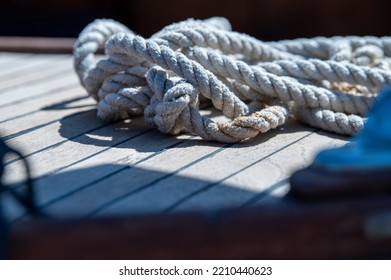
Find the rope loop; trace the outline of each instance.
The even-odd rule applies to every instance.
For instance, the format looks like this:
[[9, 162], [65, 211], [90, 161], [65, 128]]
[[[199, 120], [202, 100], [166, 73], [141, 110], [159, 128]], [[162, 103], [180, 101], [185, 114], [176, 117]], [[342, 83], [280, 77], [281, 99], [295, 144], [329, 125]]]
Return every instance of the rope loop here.
[[[74, 46], [74, 66], [81, 82], [90, 96], [97, 100], [98, 117], [108, 121], [113, 121], [143, 114], [146, 123], [154, 126], [164, 133], [174, 134], [188, 132], [208, 140], [231, 143], [245, 140], [282, 125], [291, 117], [317, 128], [345, 135], [354, 135], [363, 128], [366, 114], [378, 96], [382, 88], [391, 83], [391, 37], [340, 37], [287, 40], [276, 42], [263, 42], [250, 36], [232, 31], [228, 20], [216, 17], [204, 20], [189, 19], [166, 27], [148, 39], [136, 35], [125, 26], [115, 21], [105, 19], [95, 20], [83, 30]], [[217, 122], [201, 114], [198, 106], [207, 99], [229, 120]], [[104, 47], [105, 57], [98, 59], [95, 55], [98, 49]]]

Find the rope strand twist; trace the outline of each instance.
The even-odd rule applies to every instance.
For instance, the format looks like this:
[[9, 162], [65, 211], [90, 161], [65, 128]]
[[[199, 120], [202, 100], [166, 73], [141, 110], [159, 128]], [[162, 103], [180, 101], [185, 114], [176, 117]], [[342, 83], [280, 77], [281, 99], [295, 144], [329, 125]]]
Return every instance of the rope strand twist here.
[[[365, 117], [378, 95], [381, 88], [391, 83], [391, 37], [340, 37], [287, 40], [276, 42], [263, 42], [244, 34], [232, 31], [230, 23], [225, 18], [211, 18], [206, 20], [188, 20], [167, 26], [148, 39], [136, 35], [124, 25], [112, 20], [103, 19], [95, 20], [83, 30], [74, 46], [74, 66], [81, 83], [92, 98], [97, 100], [98, 117], [107, 121], [115, 121], [144, 113], [145, 122], [154, 126], [164, 133], [177, 134], [183, 132], [191, 133], [208, 140], [230, 143], [246, 140], [282, 125], [291, 117], [317, 128], [345, 135], [354, 135], [363, 128]], [[199, 104], [208, 100], [231, 121], [215, 121], [200, 113]], [[104, 47], [105, 57], [97, 59], [95, 54], [100, 47]]]

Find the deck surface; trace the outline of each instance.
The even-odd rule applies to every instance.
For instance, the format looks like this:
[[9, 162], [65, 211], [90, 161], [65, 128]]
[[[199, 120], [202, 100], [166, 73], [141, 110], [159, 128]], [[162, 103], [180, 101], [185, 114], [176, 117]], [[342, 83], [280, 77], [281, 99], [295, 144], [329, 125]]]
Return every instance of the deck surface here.
[[[227, 208], [249, 207], [266, 203], [279, 203], [280, 199], [288, 190], [288, 178], [293, 171], [310, 164], [315, 153], [324, 148], [344, 145], [349, 139], [316, 130], [293, 121], [280, 128], [243, 143], [227, 145], [205, 141], [190, 135], [175, 136], [162, 134], [144, 124], [142, 117], [115, 123], [106, 123], [96, 118], [95, 101], [89, 97], [79, 83], [72, 67], [72, 57], [67, 55], [42, 55], [7, 53], [0, 53], [0, 135], [9, 145], [23, 152], [31, 166], [39, 207], [54, 217], [92, 217], [122, 214], [161, 213], [195, 210], [206, 211]], [[22, 189], [25, 175], [20, 159], [10, 156], [6, 160], [6, 166], [3, 184]], [[26, 219], [26, 213], [6, 194], [3, 198], [7, 219], [14, 222]], [[204, 114], [215, 114], [206, 108]]]

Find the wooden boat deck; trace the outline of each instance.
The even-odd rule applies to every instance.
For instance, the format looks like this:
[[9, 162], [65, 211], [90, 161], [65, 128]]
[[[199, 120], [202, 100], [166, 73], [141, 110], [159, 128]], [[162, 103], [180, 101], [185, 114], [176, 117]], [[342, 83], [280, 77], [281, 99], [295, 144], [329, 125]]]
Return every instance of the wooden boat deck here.
[[[358, 196], [332, 197], [310, 201], [305, 201], [287, 196], [290, 175], [295, 171], [309, 165], [317, 152], [321, 149], [345, 145], [349, 139], [308, 127], [292, 120], [280, 128], [242, 143], [226, 144], [205, 141], [195, 136], [184, 134], [177, 136], [163, 134], [144, 124], [142, 116], [115, 123], [106, 123], [96, 117], [95, 102], [80, 85], [74, 72], [71, 55], [55, 54], [13, 53], [4, 51], [15, 48], [15, 41], [5, 40], [13, 46], [0, 52], [0, 137], [10, 146], [22, 152], [31, 168], [38, 206], [49, 218], [34, 219], [6, 192], [1, 193], [1, 207], [7, 221], [8, 233], [8, 257], [16, 259], [172, 259], [255, 258], [259, 259], [322, 258], [389, 258], [391, 250], [390, 213], [391, 197], [382, 193]], [[5, 170], [2, 183], [18, 191], [24, 191], [26, 175], [21, 159], [9, 154], [5, 159]], [[52, 40], [32, 40], [22, 40], [32, 52], [51, 44]], [[221, 118], [213, 108], [205, 108], [203, 113], [215, 119]], [[47, 51], [58, 51], [50, 46]], [[71, 45], [68, 40], [67, 51]]]
[[[9, 145], [21, 151], [26, 157], [31, 166], [39, 207], [46, 213], [57, 218], [66, 217], [77, 218], [152, 213], [162, 213], [196, 211], [210, 211], [237, 208], [245, 208], [279, 202], [289, 188], [288, 179], [292, 172], [310, 164], [315, 153], [324, 148], [340, 146], [348, 142], [347, 138], [323, 132], [296, 122], [291, 121], [279, 129], [272, 131], [246, 142], [228, 145], [204, 141], [197, 137], [185, 134], [177, 136], [165, 135], [144, 124], [142, 117], [115, 123], [105, 123], [96, 117], [95, 103], [80, 85], [74, 72], [71, 55], [30, 54], [7, 53], [0, 53], [0, 136]], [[20, 159], [8, 156], [3, 183], [18, 188], [26, 177]], [[7, 219], [12, 222], [23, 220], [27, 215], [9, 196], [3, 197]], [[206, 108], [203, 113], [213, 116], [218, 115], [210, 108]]]

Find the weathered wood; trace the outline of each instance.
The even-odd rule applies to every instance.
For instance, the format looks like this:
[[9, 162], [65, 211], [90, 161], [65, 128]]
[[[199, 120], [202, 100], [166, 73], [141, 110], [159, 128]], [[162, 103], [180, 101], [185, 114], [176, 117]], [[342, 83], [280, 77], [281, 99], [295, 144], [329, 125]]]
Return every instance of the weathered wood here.
[[258, 207], [240, 211], [184, 213], [165, 215], [139, 216], [105, 219], [66, 221], [39, 221], [16, 225], [12, 228], [10, 244], [11, 249], [10, 257], [17, 259], [327, 259], [346, 258], [351, 259], [390, 258], [391, 246], [391, 236], [377, 236], [372, 222], [375, 215], [390, 211], [391, 197], [305, 204], [289, 204]]
[[[170, 211], [175, 208], [178, 203], [182, 204], [182, 200], [186, 200], [206, 188], [212, 188], [217, 183], [224, 183], [226, 177], [241, 171], [245, 167], [262, 158], [268, 156], [277, 149], [284, 146], [288, 143], [293, 142], [309, 132], [298, 131], [299, 127], [295, 126], [286, 129], [290, 132], [288, 136], [272, 132], [271, 134], [262, 136], [250, 143], [239, 143], [225, 148], [213, 155], [195, 163], [182, 170], [178, 170], [176, 174], [154, 184], [136, 194], [129, 196], [125, 196], [119, 201], [104, 210], [108, 214], [132, 212], [157, 211]], [[167, 165], [160, 162], [166, 158], [161, 158], [161, 161], [156, 163], [152, 160], [148, 161], [139, 166], [149, 170], [154, 170], [166, 172]], [[170, 155], [170, 161], [169, 165], [183, 156], [182, 151]], [[204, 197], [203, 204], [212, 207], [213, 203], [213, 196], [208, 197]], [[199, 148], [192, 145], [188, 148], [192, 154], [197, 152]], [[258, 190], [240, 191], [244, 195], [250, 195]], [[188, 208], [193, 209], [199, 207], [199, 205], [193, 205]], [[226, 189], [233, 187], [229, 184], [225, 184]], [[192, 180], [192, 178], [199, 178], [202, 180]], [[237, 198], [238, 194], [231, 194]], [[160, 198], [165, 196], [165, 200]]]
[[[385, 170], [379, 170], [371, 172], [358, 171], [354, 172], [334, 173], [328, 172], [312, 166], [308, 167], [308, 168], [295, 172], [290, 179], [291, 189], [292, 194], [302, 199], [312, 200], [316, 199], [346, 197], [358, 196], [376, 194], [384, 194], [391, 193], [391, 183], [389, 171]], [[312, 187], [313, 182], [317, 182], [316, 187]]]
[[60, 56], [57, 58], [52, 57], [50, 58], [36, 60], [38, 65], [36, 65], [32, 68], [28, 67], [31, 62], [27, 61], [26, 66], [20, 70], [15, 70], [11, 72], [7, 72], [8, 75], [3, 75], [0, 85], [0, 93], [6, 90], [22, 84], [30, 84], [35, 83], [44, 79], [50, 80], [51, 78], [61, 74], [65, 74], [71, 67], [65, 67], [70, 61], [70, 56]]
[[0, 69], [0, 75], [4, 74], [2, 73], [6, 73], [10, 70], [13, 70], [13, 67], [20, 65], [24, 66], [25, 64], [24, 59], [26, 58], [30, 58], [32, 54], [26, 54], [6, 53], [0, 53], [0, 63], [2, 67]]
[[[362, 198], [344, 202], [321, 201], [317, 204], [290, 201], [285, 195], [289, 189], [288, 178], [292, 172], [310, 164], [315, 153], [322, 148], [341, 146], [349, 139], [321, 132], [291, 121], [279, 129], [260, 136], [250, 141], [230, 145], [208, 142], [190, 135], [171, 136], [162, 134], [145, 124], [141, 116], [111, 124], [96, 119], [96, 101], [86, 95], [73, 70], [70, 56], [49, 56], [0, 54], [0, 60], [13, 66], [0, 73], [0, 133], [8, 144], [22, 151], [32, 166], [32, 174], [37, 190], [38, 206], [46, 213], [54, 218], [75, 218], [87, 217], [96, 219], [64, 221], [60, 220], [34, 221], [8, 195], [3, 195], [2, 201], [8, 221], [12, 221], [12, 258], [293, 258], [359, 258], [367, 256], [383, 256], [391, 243], [370, 240], [363, 234], [363, 226], [372, 208], [386, 209], [390, 205], [387, 197], [374, 201]], [[7, 157], [4, 183], [21, 189], [24, 175], [18, 159]], [[216, 120], [225, 118], [215, 116], [215, 112], [207, 108], [202, 112]], [[127, 218], [112, 218], [132, 214]], [[53, 70], [48, 70], [53, 61]]]
[[[76, 84], [73, 88], [61, 89], [52, 93], [31, 99], [23, 100], [15, 104], [11, 104], [4, 108], [0, 117], [0, 122], [2, 125], [2, 131], [3, 137], [9, 138], [9, 135], [11, 135], [33, 127], [33, 125], [38, 126], [56, 119], [60, 120], [62, 118], [75, 113], [84, 111], [82, 109], [90, 110], [96, 106], [96, 102], [86, 97], [88, 96]], [[34, 119], [34, 123], [28, 123]]]
[[[53, 213], [59, 215], [62, 213], [70, 214], [77, 217], [89, 215], [95, 212], [103, 206], [116, 200], [120, 199], [130, 193], [136, 192], [152, 185], [157, 182], [161, 183], [164, 178], [173, 176], [179, 170], [193, 164], [197, 161], [212, 154], [218, 150], [221, 144], [216, 144], [202, 145], [201, 142], [195, 150], [192, 141], [186, 141], [181, 144], [165, 151], [145, 161], [139, 162], [135, 168], [122, 168], [121, 172], [115, 173], [97, 182], [91, 187], [83, 188], [75, 195], [66, 197], [46, 208], [49, 213]], [[153, 212], [157, 207], [146, 200], [140, 202], [149, 207]], [[168, 194], [162, 198], [158, 192], [156, 195], [162, 200], [169, 200]], [[178, 180], [177, 186], [179, 191], [180, 183]], [[63, 209], [69, 209], [66, 213]], [[180, 153], [181, 157], [176, 156]], [[152, 166], [156, 166], [155, 170]]]
[[[282, 136], [277, 135], [261, 145], [254, 146], [254, 149], [247, 152], [240, 148], [236, 152], [228, 150], [211, 159], [211, 166], [220, 166], [225, 169], [227, 165], [223, 163], [225, 159], [236, 163], [236, 170], [227, 170], [225, 178], [214, 185], [193, 196], [177, 207], [176, 211], [191, 210], [197, 209], [210, 210], [228, 207], [239, 207], [259, 197], [259, 201], [267, 198], [275, 188], [280, 188], [285, 185], [279, 183], [287, 181], [292, 172], [311, 164], [313, 155], [324, 147], [339, 146], [344, 145], [345, 141], [336, 139], [314, 132], [304, 132], [292, 131], [288, 126]], [[213, 159], [220, 157], [219, 161], [214, 163]], [[209, 168], [206, 166], [202, 166], [200, 170]], [[270, 149], [267, 154], [262, 150]], [[241, 192], [238, 190], [247, 190], [250, 192]], [[245, 159], [249, 159], [247, 163]]]
[[[302, 166], [309, 161], [303, 157], [303, 148], [297, 145], [296, 140], [311, 134], [306, 127], [292, 123], [286, 126], [283, 133], [272, 132], [247, 143], [236, 144], [231, 147], [194, 140], [190, 140], [170, 150], [155, 155], [153, 154], [182, 140], [146, 131], [151, 128], [142, 128], [143, 124], [141, 119], [137, 118], [128, 124], [121, 122], [114, 125], [106, 124], [96, 119], [95, 115], [90, 106], [64, 110], [56, 110], [55, 100], [66, 100], [67, 96], [76, 98], [84, 96], [69, 64], [65, 68], [71, 73], [67, 82], [73, 84], [75, 88], [64, 91], [53, 89], [53, 94], [36, 95], [34, 90], [20, 100], [18, 87], [9, 89], [16, 95], [15, 105], [10, 104], [4, 105], [5, 117], [12, 117], [3, 121], [4, 131], [8, 144], [22, 150], [33, 164], [32, 173], [37, 182], [40, 201], [47, 211], [60, 216], [108, 215], [123, 213], [155, 212], [164, 211], [181, 211], [199, 208], [203, 210], [239, 206], [280, 181], [286, 179], [293, 168], [276, 164], [288, 156], [294, 159], [289, 162], [296, 166]], [[7, 165], [8, 171], [5, 181], [11, 185], [21, 181], [21, 176], [17, 161]], [[52, 83], [52, 79], [46, 78], [37, 84], [46, 90]], [[148, 143], [156, 148], [140, 153], [141, 143]], [[89, 176], [74, 176], [75, 170], [82, 169], [88, 172]], [[81, 105], [94, 105], [91, 99], [81, 100]], [[15, 117], [14, 112], [21, 103], [23, 109]], [[333, 141], [329, 137], [319, 136], [320, 139], [328, 139], [326, 145]], [[21, 87], [30, 90], [33, 86], [28, 83]], [[302, 158], [294, 155], [296, 150], [301, 150]], [[130, 186], [124, 183], [139, 177]], [[271, 164], [264, 161], [276, 157]], [[45, 104], [44, 110], [39, 110], [41, 104]], [[261, 170], [269, 170], [263, 176]], [[319, 137], [314, 134], [314, 142]], [[251, 178], [259, 178], [258, 183]], [[17, 218], [22, 213], [17, 214], [12, 217]], [[220, 197], [218, 189], [224, 194]], [[153, 145], [157, 140], [160, 145]], [[129, 146], [136, 149], [129, 151]], [[282, 156], [275, 156], [283, 151]], [[198, 177], [202, 180], [191, 180]], [[218, 194], [213, 195], [215, 188]]]
[[[86, 157], [79, 157], [78, 153], [85, 154], [79, 149], [76, 150], [70, 149], [70, 156], [66, 158], [64, 162], [57, 161], [51, 166], [37, 166], [35, 172], [42, 172], [42, 175], [35, 180], [39, 202], [46, 212], [51, 205], [65, 198], [75, 196], [82, 196], [85, 192], [89, 195], [99, 195], [99, 187], [94, 191], [89, 190], [78, 193], [84, 189], [93, 189], [97, 185], [99, 181], [107, 177], [117, 176], [117, 173], [131, 167], [135, 166], [144, 160], [152, 158], [164, 152], [172, 146], [180, 143], [180, 139], [165, 136], [154, 131], [146, 131], [138, 136], [134, 133], [125, 133], [119, 134], [120, 131], [117, 131], [119, 139], [115, 140], [111, 145], [112, 148], [104, 146], [92, 146], [93, 152], [89, 149], [90, 155]], [[11, 220], [22, 217], [25, 211], [13, 208], [9, 210], [8, 215]], [[68, 203], [66, 207], [61, 210], [55, 212], [51, 211], [49, 214], [63, 216], [70, 216], [74, 215], [73, 210], [69, 211]], [[126, 182], [131, 179], [130, 177], [121, 182], [116, 181], [116, 184], [110, 184], [109, 186], [113, 190], [123, 185], [126, 189]], [[144, 176], [150, 176], [150, 171]], [[86, 137], [85, 140], [89, 141]]]
[[69, 71], [59, 74], [46, 80], [44, 84], [40, 82], [31, 84], [21, 84], [15, 87], [9, 88], [1, 91], [0, 95], [2, 98], [0, 100], [0, 109], [6, 108], [5, 106], [18, 103], [26, 100], [38, 97], [45, 95], [49, 95], [51, 93], [65, 88], [69, 88], [75, 85], [72, 83], [76, 82], [76, 78], [73, 72], [70, 69]]
[[56, 38], [34, 37], [6, 37], [2, 36], [4, 37], [0, 37], [0, 51], [13, 52], [41, 53], [57, 53], [55, 54], [64, 53], [72, 53], [72, 49], [75, 42], [75, 38]]
[[[0, 60], [1, 69], [0, 70], [0, 80], [4, 80], [6, 78], [11, 77], [17, 74], [19, 75], [23, 75], [33, 70], [38, 69], [49, 61], [53, 61], [55, 57], [44, 55], [36, 55], [26, 54], [10, 55], [5, 53], [1, 53]], [[26, 62], [27, 59], [27, 64]]]

